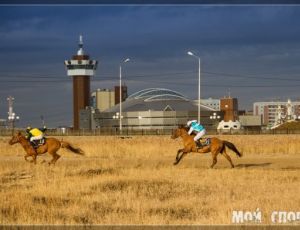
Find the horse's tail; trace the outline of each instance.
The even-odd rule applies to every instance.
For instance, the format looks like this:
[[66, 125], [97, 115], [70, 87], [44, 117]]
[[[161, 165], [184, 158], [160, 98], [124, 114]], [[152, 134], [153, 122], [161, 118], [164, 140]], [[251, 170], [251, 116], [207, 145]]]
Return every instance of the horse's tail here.
[[61, 142], [61, 146], [62, 148], [66, 148], [74, 153], [81, 155], [84, 155], [84, 151], [82, 149], [78, 148], [77, 148], [73, 146], [68, 142], [62, 140]]
[[226, 146], [237, 154], [238, 157], [242, 157], [242, 155], [238, 150], [233, 143], [227, 141], [223, 141], [223, 145], [221, 151], [221, 153], [224, 151], [225, 147]]

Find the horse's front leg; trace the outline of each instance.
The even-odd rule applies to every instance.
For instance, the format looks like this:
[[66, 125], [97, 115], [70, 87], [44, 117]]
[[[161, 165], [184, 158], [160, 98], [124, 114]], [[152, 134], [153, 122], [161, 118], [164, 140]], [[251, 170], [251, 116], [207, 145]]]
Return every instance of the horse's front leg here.
[[33, 154], [35, 155], [32, 155], [33, 160], [31, 161], [35, 164], [36, 164], [37, 154]]
[[182, 159], [186, 154], [187, 156], [187, 153], [191, 152], [191, 149], [185, 149], [187, 148], [183, 149], [179, 149], [181, 150], [179, 151], [183, 153], [177, 158], [176, 156], [176, 162], [175, 160], [174, 165], [177, 165]]
[[187, 152], [182, 152], [182, 153], [178, 159], [177, 159], [175, 163], [174, 161], [174, 165], [177, 165], [186, 154], [187, 156]]
[[177, 161], [179, 157], [179, 155], [183, 150], [184, 149], [180, 149], [177, 151], [176, 160]]
[[[26, 161], [32, 163], [36, 163], [36, 159], [35, 155], [25, 155], [24, 158]], [[32, 160], [29, 160], [27, 159], [28, 157], [32, 157]]]
[[27, 158], [29, 157], [29, 155], [25, 155], [24, 157], [25, 161], [30, 162]]

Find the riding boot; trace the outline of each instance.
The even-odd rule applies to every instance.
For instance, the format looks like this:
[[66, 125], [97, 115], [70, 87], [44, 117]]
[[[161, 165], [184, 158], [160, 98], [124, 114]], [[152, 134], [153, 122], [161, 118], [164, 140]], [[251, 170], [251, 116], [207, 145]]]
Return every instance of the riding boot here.
[[200, 141], [199, 139], [197, 142], [196, 140], [196, 145], [198, 149], [199, 147], [199, 149], [203, 147], [203, 146]]
[[38, 146], [38, 141], [40, 140], [34, 140], [30, 143], [32, 143], [33, 148], [37, 148]]

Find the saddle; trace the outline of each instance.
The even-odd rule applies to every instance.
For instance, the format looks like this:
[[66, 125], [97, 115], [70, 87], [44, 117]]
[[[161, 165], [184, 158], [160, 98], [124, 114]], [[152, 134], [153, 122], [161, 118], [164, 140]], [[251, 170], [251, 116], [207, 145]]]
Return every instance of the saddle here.
[[39, 140], [35, 140], [31, 142], [32, 145], [35, 149], [45, 144], [45, 139], [46, 139], [44, 136], [43, 138]]
[[200, 138], [197, 142], [196, 140], [196, 144], [198, 148], [202, 148], [206, 146], [210, 145], [211, 141], [211, 138]]

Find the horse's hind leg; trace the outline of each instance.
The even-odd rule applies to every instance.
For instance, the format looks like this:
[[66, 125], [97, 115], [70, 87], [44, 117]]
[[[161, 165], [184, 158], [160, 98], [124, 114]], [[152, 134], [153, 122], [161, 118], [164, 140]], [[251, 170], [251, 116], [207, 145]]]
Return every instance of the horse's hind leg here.
[[217, 162], [217, 156], [218, 154], [217, 153], [213, 153], [212, 155], [213, 159], [213, 162], [211, 166], [209, 167], [212, 168], [213, 168]]
[[230, 162], [232, 168], [234, 168], [234, 163], [233, 165], [232, 161], [230, 157], [226, 152], [226, 150], [224, 150], [222, 155]]
[[37, 155], [33, 154], [35, 155], [32, 155], [33, 160], [32, 161], [35, 165], [36, 163]]
[[58, 155], [56, 152], [51, 154], [53, 158], [52, 159], [49, 163], [49, 165], [53, 164], [57, 163], [55, 162], [62, 156]]

